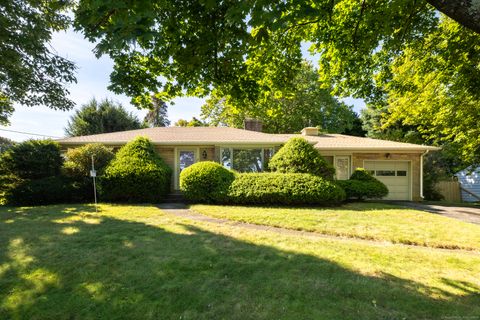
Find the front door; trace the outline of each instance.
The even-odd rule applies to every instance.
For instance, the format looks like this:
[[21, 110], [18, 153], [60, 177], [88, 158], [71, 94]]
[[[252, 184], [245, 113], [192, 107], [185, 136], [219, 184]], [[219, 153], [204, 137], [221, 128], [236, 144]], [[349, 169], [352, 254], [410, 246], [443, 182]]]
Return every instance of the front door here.
[[195, 149], [178, 149], [177, 156], [177, 166], [175, 182], [175, 189], [178, 190], [179, 188], [179, 179], [181, 171], [193, 164], [195, 163], [197, 158]]

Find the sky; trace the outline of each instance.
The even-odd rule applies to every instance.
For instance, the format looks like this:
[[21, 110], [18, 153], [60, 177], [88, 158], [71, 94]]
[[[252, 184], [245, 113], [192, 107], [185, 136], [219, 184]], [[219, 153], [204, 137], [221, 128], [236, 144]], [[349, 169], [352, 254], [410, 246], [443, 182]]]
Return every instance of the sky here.
[[[40, 106], [30, 107], [15, 105], [15, 112], [11, 118], [9, 126], [0, 126], [0, 135], [16, 141], [21, 141], [31, 138], [42, 138], [42, 136], [35, 136], [3, 131], [1, 129], [41, 134], [46, 138], [51, 137], [63, 137], [65, 128], [71, 115], [84, 104], [93, 98], [100, 100], [106, 98], [119, 102], [141, 119], [145, 116], [147, 110], [139, 110], [130, 104], [130, 99], [124, 95], [117, 95], [107, 89], [109, 82], [109, 76], [113, 68], [113, 61], [108, 57], [104, 56], [97, 59], [92, 51], [94, 46], [79, 33], [69, 30], [53, 34], [51, 45], [59, 55], [73, 61], [77, 66], [77, 83], [69, 85], [70, 98], [76, 103], [76, 107], [69, 111], [59, 111]], [[194, 117], [200, 118], [200, 108], [206, 99], [188, 97], [173, 99], [174, 105], [169, 107], [168, 116], [172, 124], [179, 119], [190, 119]], [[362, 100], [347, 98], [345, 102], [354, 106], [354, 110], [358, 112], [365, 106]], [[307, 45], [304, 46], [304, 54], [308, 54]], [[316, 61], [315, 57], [309, 58]]]

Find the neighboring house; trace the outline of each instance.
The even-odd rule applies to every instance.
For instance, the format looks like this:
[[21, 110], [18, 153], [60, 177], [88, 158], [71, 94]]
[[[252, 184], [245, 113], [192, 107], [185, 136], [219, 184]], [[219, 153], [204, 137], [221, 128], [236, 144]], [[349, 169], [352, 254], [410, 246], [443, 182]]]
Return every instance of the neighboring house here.
[[139, 136], [144, 136], [150, 139], [156, 147], [157, 152], [173, 170], [173, 187], [176, 191], [179, 187], [179, 175], [182, 170], [195, 162], [208, 160], [218, 162], [228, 168], [243, 172], [251, 172], [262, 171], [276, 150], [290, 138], [299, 136], [307, 139], [336, 170], [336, 179], [348, 179], [355, 168], [362, 167], [369, 171], [388, 186], [389, 190], [388, 200], [422, 200], [423, 173], [422, 168], [423, 155], [427, 152], [440, 149], [435, 147], [335, 134], [319, 134], [317, 128], [304, 128], [301, 134], [269, 134], [261, 132], [261, 122], [254, 120], [247, 120], [244, 129], [224, 127], [160, 127], [68, 138], [57, 140], [64, 149], [90, 143], [98, 143], [118, 147]]
[[461, 187], [461, 197], [463, 201], [468, 202], [476, 202], [480, 201], [480, 166], [474, 170], [470, 167], [455, 174], [456, 178], [457, 177]]

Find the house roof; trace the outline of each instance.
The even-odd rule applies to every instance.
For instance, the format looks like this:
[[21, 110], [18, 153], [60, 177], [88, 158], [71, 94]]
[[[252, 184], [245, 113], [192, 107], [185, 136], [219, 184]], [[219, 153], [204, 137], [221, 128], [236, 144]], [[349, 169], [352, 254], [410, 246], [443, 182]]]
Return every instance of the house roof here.
[[60, 144], [65, 146], [74, 145], [80, 145], [90, 143], [101, 143], [109, 145], [119, 145], [124, 144], [138, 136], [144, 136], [148, 138], [156, 145], [203, 145], [207, 144], [218, 145], [236, 144], [237, 145], [252, 145], [257, 144], [278, 145], [283, 143], [293, 137], [304, 137], [313, 144], [318, 150], [351, 150], [366, 151], [371, 150], [394, 151], [398, 150], [409, 151], [415, 151], [438, 150], [439, 148], [422, 145], [413, 144], [335, 134], [321, 134], [317, 136], [306, 136], [298, 134], [271, 134], [234, 128], [224, 127], [156, 127], [150, 128], [93, 135], [73, 137], [56, 140]]

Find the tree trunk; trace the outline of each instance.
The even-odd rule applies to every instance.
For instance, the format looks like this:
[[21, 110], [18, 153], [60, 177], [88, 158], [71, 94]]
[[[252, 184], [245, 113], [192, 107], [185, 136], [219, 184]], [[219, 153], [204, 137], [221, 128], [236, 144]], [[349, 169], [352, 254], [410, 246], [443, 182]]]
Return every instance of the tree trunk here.
[[479, 34], [480, 34], [480, 0], [427, 0], [427, 2], [433, 6], [438, 10], [459, 23], [460, 24], [470, 29]]

